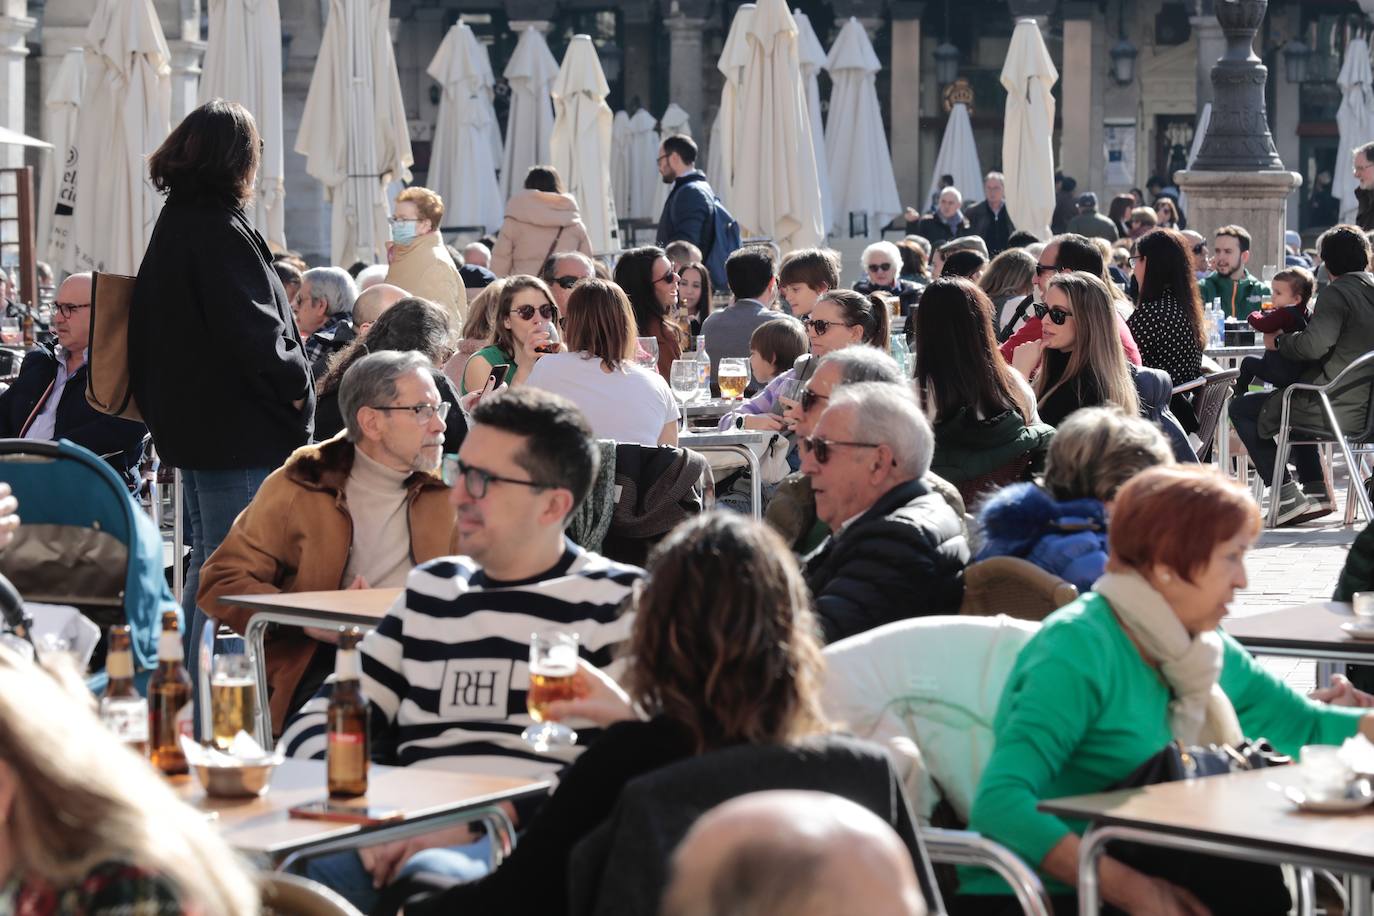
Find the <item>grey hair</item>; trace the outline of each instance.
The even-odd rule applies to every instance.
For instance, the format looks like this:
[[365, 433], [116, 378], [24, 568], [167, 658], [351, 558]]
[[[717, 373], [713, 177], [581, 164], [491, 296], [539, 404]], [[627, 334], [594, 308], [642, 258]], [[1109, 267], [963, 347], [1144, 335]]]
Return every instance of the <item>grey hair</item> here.
[[833, 389], [828, 410], [846, 406], [855, 407], [853, 433], [855, 441], [889, 445], [897, 471], [909, 479], [924, 478], [930, 467], [934, 445], [934, 434], [910, 387], [881, 382], [862, 382]]
[[995, 180], [1001, 181], [1005, 187], [1006, 181], [1005, 175], [999, 171], [994, 170], [987, 173], [984, 178], [984, 182]]
[[352, 277], [343, 269], [336, 267], [320, 267], [310, 269], [303, 274], [302, 281], [310, 283], [311, 298], [324, 299], [327, 303], [326, 314], [331, 316], [350, 314], [357, 296], [357, 288]]
[[963, 193], [956, 187], [952, 185], [941, 190], [937, 199], [941, 198], [948, 194], [952, 193], [962, 205], [963, 199]]
[[840, 372], [839, 386], [865, 382], [879, 382], [897, 385], [909, 385], [909, 379], [905, 377], [894, 359], [882, 351], [872, 346], [858, 345], [844, 348], [823, 356], [817, 364], [817, 370], [826, 365], [835, 365]]
[[433, 368], [432, 360], [417, 351], [382, 351], [365, 356], [353, 363], [344, 374], [338, 389], [338, 403], [345, 425], [348, 440], [356, 443], [364, 439], [357, 417], [359, 409], [364, 406], [389, 405], [397, 396], [397, 379], [414, 371], [430, 372]]
[[1091, 498], [1104, 502], [1110, 501], [1128, 480], [1150, 467], [1174, 464], [1173, 452], [1165, 436], [1155, 424], [1141, 417], [1129, 415], [1117, 405], [1081, 408], [1062, 422], [1057, 429], [1047, 454], [1043, 485], [1056, 500]]
[[463, 252], [466, 254], [466, 252], [473, 249], [477, 250], [487, 258], [491, 258], [491, 251], [485, 244], [475, 241], [464, 246]]
[[892, 265], [900, 272], [901, 262], [900, 251], [894, 243], [885, 240], [870, 244], [862, 251], [861, 262], [866, 266], [870, 255], [880, 253], [887, 257]]

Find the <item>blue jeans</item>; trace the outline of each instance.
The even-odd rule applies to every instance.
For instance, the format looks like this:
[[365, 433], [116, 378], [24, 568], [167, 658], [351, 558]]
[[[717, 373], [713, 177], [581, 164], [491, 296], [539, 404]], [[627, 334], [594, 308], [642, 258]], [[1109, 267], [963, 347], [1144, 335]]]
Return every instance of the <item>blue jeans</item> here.
[[[380, 889], [373, 888], [372, 877], [363, 866], [357, 851], [349, 851], [315, 857], [304, 862], [298, 869], [301, 874], [334, 890], [364, 913], [370, 912], [380, 897]], [[490, 837], [484, 837], [470, 844], [422, 850], [411, 857], [398, 872], [398, 879], [420, 871], [465, 882], [477, 880], [490, 872]]]
[[[200, 570], [206, 560], [221, 544], [239, 513], [247, 506], [273, 467], [229, 470], [181, 470], [185, 536], [192, 548], [189, 570], [184, 582], [182, 605], [186, 629], [184, 637], [185, 665], [194, 685], [199, 682], [199, 646], [207, 620], [196, 604]], [[194, 720], [199, 723], [201, 714], [197, 703]], [[193, 693], [199, 699], [199, 690]]]

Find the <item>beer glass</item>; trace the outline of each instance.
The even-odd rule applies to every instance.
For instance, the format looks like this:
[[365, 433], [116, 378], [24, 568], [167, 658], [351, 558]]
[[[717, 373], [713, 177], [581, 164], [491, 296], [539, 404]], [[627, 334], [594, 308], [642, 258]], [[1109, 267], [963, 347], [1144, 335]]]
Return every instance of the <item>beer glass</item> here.
[[253, 735], [256, 704], [256, 680], [247, 655], [225, 653], [214, 656], [212, 664], [211, 686], [212, 734], [215, 747], [227, 751], [240, 729]]
[[537, 751], [546, 752], [554, 748], [571, 746], [576, 743], [577, 733], [561, 723], [547, 720], [546, 711], [548, 702], [575, 699], [574, 679], [578, 665], [578, 634], [561, 631], [547, 631], [532, 634], [530, 648], [530, 682], [527, 695], [527, 711], [536, 724], [523, 730], [521, 737]]
[[750, 377], [749, 360], [744, 358], [724, 358], [719, 362], [718, 379], [718, 384], [723, 398], [734, 400], [742, 399]]

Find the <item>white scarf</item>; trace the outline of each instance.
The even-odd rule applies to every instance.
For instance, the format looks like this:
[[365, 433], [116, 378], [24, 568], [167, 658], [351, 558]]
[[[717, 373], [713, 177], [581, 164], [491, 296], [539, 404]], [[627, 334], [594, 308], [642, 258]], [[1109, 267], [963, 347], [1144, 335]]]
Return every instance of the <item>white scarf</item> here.
[[1128, 632], [1150, 657], [1158, 661], [1161, 673], [1175, 696], [1169, 707], [1171, 733], [1184, 746], [1202, 743], [1238, 744], [1244, 738], [1233, 708], [1218, 684], [1223, 662], [1223, 646], [1220, 636], [1213, 630], [1191, 637], [1171, 607], [1143, 576], [1134, 572], [1107, 572], [1094, 583], [1092, 590], [1106, 598]]

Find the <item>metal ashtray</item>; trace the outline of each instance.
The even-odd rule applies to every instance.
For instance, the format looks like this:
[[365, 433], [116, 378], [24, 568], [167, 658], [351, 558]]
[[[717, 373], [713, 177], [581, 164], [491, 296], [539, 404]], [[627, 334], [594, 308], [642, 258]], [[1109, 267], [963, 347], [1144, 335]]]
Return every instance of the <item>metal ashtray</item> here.
[[207, 795], [215, 797], [242, 798], [256, 797], [265, 794], [269, 787], [271, 775], [276, 766], [274, 760], [265, 763], [234, 765], [216, 765], [194, 764], [192, 768]]

